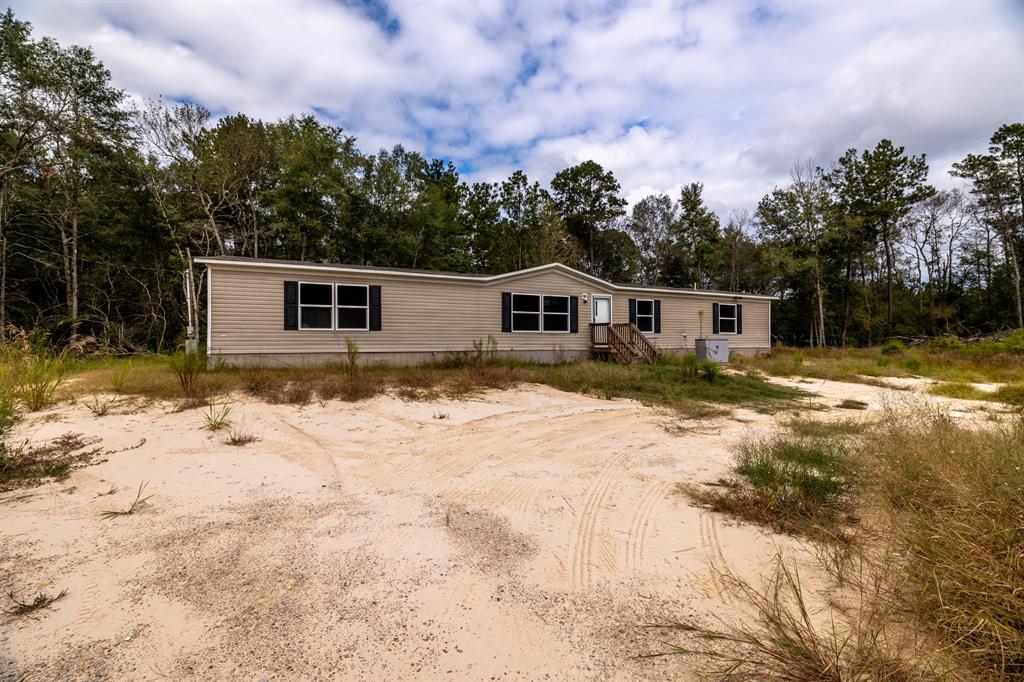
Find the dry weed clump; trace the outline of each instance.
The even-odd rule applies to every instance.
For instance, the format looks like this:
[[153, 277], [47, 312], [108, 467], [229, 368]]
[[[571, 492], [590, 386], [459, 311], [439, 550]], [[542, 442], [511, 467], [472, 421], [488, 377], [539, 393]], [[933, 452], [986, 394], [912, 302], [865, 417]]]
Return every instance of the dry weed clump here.
[[779, 682], [929, 681], [942, 678], [950, 669], [950, 663], [943, 657], [934, 654], [928, 644], [894, 622], [893, 606], [887, 597], [887, 586], [879, 580], [856, 581], [844, 594], [844, 604], [826, 604], [823, 613], [814, 607], [802, 583], [798, 570], [777, 556], [771, 573], [763, 585], [755, 585], [718, 566], [714, 567], [717, 582], [751, 617], [738, 624], [719, 619], [716, 626], [679, 622], [652, 626], [681, 636], [685, 642], [647, 656], [692, 655], [709, 662], [703, 672], [722, 680], [765, 680]]

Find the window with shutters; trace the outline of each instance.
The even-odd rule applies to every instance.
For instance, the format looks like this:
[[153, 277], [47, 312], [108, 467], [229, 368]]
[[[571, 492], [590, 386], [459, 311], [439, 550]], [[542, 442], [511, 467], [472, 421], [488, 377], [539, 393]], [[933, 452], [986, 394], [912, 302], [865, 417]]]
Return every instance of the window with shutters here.
[[639, 330], [644, 333], [653, 333], [655, 328], [655, 307], [654, 300], [636, 299], [636, 325]]
[[325, 284], [300, 282], [298, 289], [299, 329], [316, 329], [331, 330], [333, 326], [332, 311], [333, 307], [332, 292], [332, 284]]
[[336, 330], [369, 330], [369, 285], [344, 285], [338, 284], [336, 288]]
[[566, 295], [552, 295], [524, 294], [512, 293], [511, 298], [511, 332], [540, 332], [549, 333], [570, 332], [570, 297]]
[[735, 334], [737, 331], [737, 306], [733, 304], [720, 303], [719, 306], [719, 333], [724, 334]]

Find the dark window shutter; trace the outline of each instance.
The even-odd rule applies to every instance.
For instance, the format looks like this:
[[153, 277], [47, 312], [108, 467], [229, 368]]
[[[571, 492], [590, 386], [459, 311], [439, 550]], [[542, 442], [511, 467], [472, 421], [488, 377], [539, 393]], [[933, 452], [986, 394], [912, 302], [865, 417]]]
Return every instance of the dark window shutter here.
[[654, 300], [654, 333], [661, 333], [661, 304], [660, 300]]
[[742, 334], [742, 305], [737, 303], [736, 308], [736, 334]]
[[512, 315], [511, 311], [512, 295], [508, 292], [502, 292], [501, 297], [501, 318], [502, 332], [512, 332]]
[[369, 331], [380, 331], [382, 327], [381, 302], [381, 286], [371, 285], [369, 288]]
[[629, 320], [631, 324], [636, 324], [636, 299], [631, 298], [628, 300], [629, 316]]
[[579, 300], [577, 296], [570, 296], [570, 333], [578, 333], [579, 329]]
[[713, 334], [720, 334], [720, 322], [719, 303], [713, 303]]
[[294, 281], [284, 281], [284, 330], [298, 330], [298, 283]]

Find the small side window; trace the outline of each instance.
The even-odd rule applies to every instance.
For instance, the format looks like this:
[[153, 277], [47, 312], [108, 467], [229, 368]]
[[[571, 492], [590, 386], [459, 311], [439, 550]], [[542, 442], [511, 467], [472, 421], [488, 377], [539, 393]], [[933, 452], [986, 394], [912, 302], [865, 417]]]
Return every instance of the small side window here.
[[636, 299], [636, 325], [639, 330], [644, 333], [653, 333], [655, 329], [654, 318], [655, 320], [655, 306], [653, 300]]
[[737, 315], [736, 310], [737, 306], [734, 304], [719, 304], [719, 331], [723, 334], [735, 334], [737, 331]]

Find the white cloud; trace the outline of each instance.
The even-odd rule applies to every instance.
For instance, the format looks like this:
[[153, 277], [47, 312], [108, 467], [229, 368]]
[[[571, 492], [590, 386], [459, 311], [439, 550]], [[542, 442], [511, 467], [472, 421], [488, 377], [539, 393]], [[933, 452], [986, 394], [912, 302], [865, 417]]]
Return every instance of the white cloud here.
[[884, 136], [930, 158], [933, 182], [947, 187], [949, 165], [970, 151], [980, 150], [999, 123], [1024, 118], [1024, 33], [1021, 16], [1010, 3], [698, 3], [562, 4], [554, 2], [395, 3], [383, 11], [399, 28], [389, 32], [359, 7], [329, 2], [253, 3], [141, 2], [14, 3], [16, 14], [34, 23], [37, 35], [52, 35], [63, 43], [91, 44], [118, 84], [136, 98], [162, 96], [195, 100], [216, 111], [238, 111], [265, 118], [317, 111], [358, 136], [365, 152], [399, 142], [475, 169], [469, 179], [495, 180], [519, 166], [544, 183], [563, 166], [592, 157], [616, 174], [631, 202], [650, 192], [676, 193], [683, 182], [704, 181], [706, 198], [720, 211], [752, 206], [801, 159], [827, 164], [847, 148], [871, 146]]

